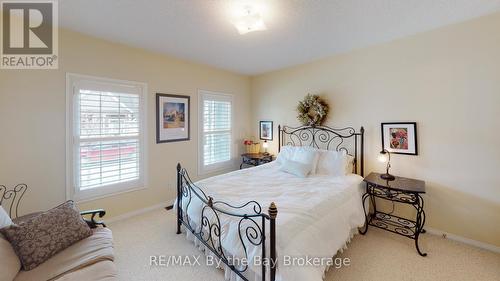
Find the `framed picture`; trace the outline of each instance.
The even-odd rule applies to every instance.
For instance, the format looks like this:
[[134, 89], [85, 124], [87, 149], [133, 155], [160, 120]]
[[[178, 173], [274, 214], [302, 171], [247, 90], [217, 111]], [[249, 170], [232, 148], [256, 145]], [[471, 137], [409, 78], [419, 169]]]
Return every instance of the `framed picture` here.
[[260, 121], [259, 133], [260, 137], [261, 140], [265, 140], [272, 141], [273, 139], [273, 122], [271, 121]]
[[416, 122], [397, 122], [393, 123], [381, 123], [382, 141], [382, 149], [385, 149], [391, 153], [400, 154], [414, 155], [418, 155], [417, 142], [417, 133]]
[[190, 140], [190, 96], [176, 95], [157, 93], [156, 96], [156, 143], [182, 141]]

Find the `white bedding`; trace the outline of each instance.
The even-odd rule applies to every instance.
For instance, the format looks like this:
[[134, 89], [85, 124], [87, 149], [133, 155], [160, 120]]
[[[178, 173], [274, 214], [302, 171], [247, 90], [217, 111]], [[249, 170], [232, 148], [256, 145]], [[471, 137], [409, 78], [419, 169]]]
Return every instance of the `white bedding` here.
[[[238, 206], [251, 200], [258, 201], [265, 213], [271, 202], [275, 202], [278, 209], [277, 224], [277, 252], [279, 261], [283, 262], [283, 256], [331, 258], [349, 242], [355, 230], [364, 224], [364, 215], [361, 201], [362, 191], [362, 177], [352, 174], [345, 176], [337, 176], [313, 175], [306, 178], [300, 178], [279, 170], [279, 164], [273, 162], [256, 167], [237, 171], [203, 180], [196, 183], [209, 196], [213, 197], [215, 201], [224, 201]], [[283, 281], [305, 280], [312, 281], [322, 281], [327, 266], [286, 266], [278, 263], [276, 280]], [[223, 248], [231, 255], [238, 257], [244, 256], [238, 233], [238, 218], [230, 218], [226, 216], [221, 216], [221, 237]], [[193, 200], [190, 205], [188, 214], [194, 227], [199, 227], [200, 223], [202, 203], [198, 200]], [[260, 266], [251, 266], [246, 275], [251, 280], [260, 280]], [[256, 255], [260, 255], [260, 247], [251, 246], [248, 250], [250, 261]], [[224, 267], [226, 280], [239, 280], [238, 276], [229, 269]], [[204, 246], [188, 232], [188, 239], [193, 240], [202, 250]], [[266, 226], [267, 233], [269, 229], [268, 222]], [[187, 207], [184, 202], [183, 208]]]

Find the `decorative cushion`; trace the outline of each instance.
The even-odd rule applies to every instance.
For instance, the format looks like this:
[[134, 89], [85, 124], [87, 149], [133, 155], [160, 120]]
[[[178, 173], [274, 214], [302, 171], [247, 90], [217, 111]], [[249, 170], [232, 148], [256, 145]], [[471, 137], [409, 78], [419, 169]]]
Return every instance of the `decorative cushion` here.
[[284, 172], [292, 174], [303, 178], [307, 177], [311, 170], [311, 165], [306, 164], [299, 162], [291, 160], [284, 160], [282, 164], [279, 169]]
[[11, 225], [12, 223], [12, 221], [10, 217], [7, 213], [3, 208], [4, 207], [0, 206], [0, 229]]
[[12, 281], [17, 275], [21, 267], [20, 261], [10, 243], [0, 234], [0, 281]]
[[0, 230], [6, 237], [12, 245], [22, 264], [24, 270], [30, 270], [36, 267], [60, 251], [81, 240], [92, 235], [92, 231], [80, 215], [73, 201], [67, 201], [61, 205], [30, 219], [24, 221], [18, 225], [14, 224], [9, 227]]
[[21, 216], [17, 217], [12, 220], [14, 224], [19, 224], [30, 219], [34, 218], [34, 217], [39, 215], [43, 213], [44, 212], [34, 212]]

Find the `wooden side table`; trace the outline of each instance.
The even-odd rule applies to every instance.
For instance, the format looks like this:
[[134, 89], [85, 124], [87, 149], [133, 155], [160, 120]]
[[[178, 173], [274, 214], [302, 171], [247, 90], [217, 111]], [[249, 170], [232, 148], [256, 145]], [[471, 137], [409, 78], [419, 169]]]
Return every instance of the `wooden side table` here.
[[[427, 256], [427, 253], [421, 252], [418, 242], [420, 233], [425, 233], [424, 227], [425, 221], [424, 201], [421, 195], [425, 193], [425, 182], [420, 180], [398, 177], [392, 181], [388, 181], [381, 178], [379, 173], [370, 173], [364, 180], [366, 183], [366, 192], [362, 198], [363, 208], [365, 212], [366, 221], [365, 228], [359, 233], [366, 234], [369, 225], [377, 227], [415, 240], [415, 246], [418, 253], [422, 256]], [[416, 216], [415, 220], [405, 218], [389, 213], [382, 212], [377, 209], [375, 198], [386, 200], [399, 203], [412, 205], [416, 210]], [[370, 198], [374, 213], [368, 214], [365, 208], [365, 200]]]
[[245, 153], [241, 155], [242, 157], [242, 162], [240, 166], [240, 169], [242, 169], [243, 165], [257, 166], [263, 164], [273, 161], [273, 157], [271, 154], [265, 153]]

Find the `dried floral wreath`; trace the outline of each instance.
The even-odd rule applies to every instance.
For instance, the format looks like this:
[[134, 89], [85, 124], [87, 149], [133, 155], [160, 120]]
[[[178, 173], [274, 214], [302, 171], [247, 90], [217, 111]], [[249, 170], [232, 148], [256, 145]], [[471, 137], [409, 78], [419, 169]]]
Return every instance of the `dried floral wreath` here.
[[329, 110], [328, 104], [317, 95], [308, 94], [303, 101], [300, 101], [297, 107], [298, 114], [297, 119], [304, 125], [313, 126], [322, 125], [326, 118]]

